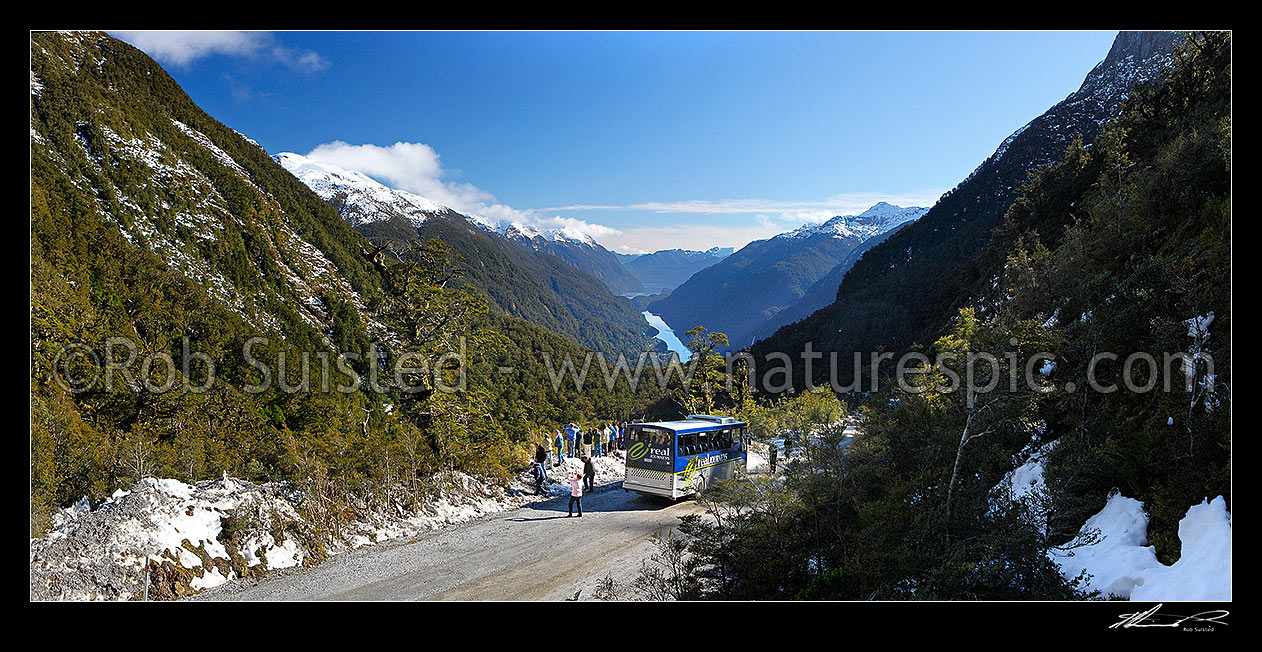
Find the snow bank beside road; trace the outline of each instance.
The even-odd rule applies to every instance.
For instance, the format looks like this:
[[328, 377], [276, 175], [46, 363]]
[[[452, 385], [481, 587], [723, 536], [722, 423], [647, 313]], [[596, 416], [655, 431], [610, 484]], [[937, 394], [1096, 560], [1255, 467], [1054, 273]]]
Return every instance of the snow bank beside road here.
[[1102, 538], [1095, 543], [1067, 551], [1051, 550], [1048, 555], [1060, 566], [1063, 575], [1068, 578], [1076, 577], [1083, 570], [1090, 574], [1089, 587], [1104, 593], [1139, 601], [1174, 600], [1231, 600], [1231, 518], [1222, 496], [1191, 507], [1179, 525], [1179, 535], [1182, 546], [1181, 559], [1168, 567], [1158, 561], [1153, 547], [1147, 545], [1148, 519], [1141, 502], [1114, 493], [1101, 511], [1089, 519], [1081, 530], [1082, 536], [1097, 528]]
[[[129, 600], [143, 597], [146, 561], [151, 563], [149, 599], [175, 599], [243, 577], [265, 575], [268, 571], [313, 563], [341, 551], [426, 532], [569, 493], [563, 469], [550, 469], [551, 481], [544, 496], [536, 496], [528, 472], [512, 478], [506, 488], [455, 471], [434, 477], [429, 495], [412, 514], [399, 509], [375, 511], [356, 505], [354, 519], [342, 526], [332, 540], [315, 532], [301, 510], [305, 496], [285, 483], [256, 484], [227, 477], [189, 485], [175, 480], [146, 478], [129, 491], [120, 491], [93, 510], [86, 499], [55, 514], [51, 531], [30, 543], [30, 598], [34, 600]], [[620, 455], [595, 458], [598, 485], [621, 481], [626, 472]]]
[[246, 574], [302, 564], [309, 552], [292, 539], [302, 530], [297, 494], [283, 484], [256, 485], [226, 477], [190, 485], [175, 480], [146, 478], [137, 483], [130, 492], [119, 491], [93, 511], [85, 500], [54, 515], [52, 531], [30, 543], [31, 599], [124, 600], [139, 598], [143, 592], [146, 562], [150, 563], [150, 598], [168, 598], [217, 585]]

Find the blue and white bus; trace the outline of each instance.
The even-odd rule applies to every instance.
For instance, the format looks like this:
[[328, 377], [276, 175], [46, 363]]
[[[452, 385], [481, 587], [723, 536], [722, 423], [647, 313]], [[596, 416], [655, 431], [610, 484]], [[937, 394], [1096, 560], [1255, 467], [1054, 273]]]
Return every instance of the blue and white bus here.
[[625, 490], [675, 499], [697, 493], [717, 481], [733, 477], [746, 471], [747, 456], [746, 451], [747, 424], [733, 418], [708, 415], [689, 415], [685, 420], [629, 424], [626, 439], [626, 475], [623, 485]]

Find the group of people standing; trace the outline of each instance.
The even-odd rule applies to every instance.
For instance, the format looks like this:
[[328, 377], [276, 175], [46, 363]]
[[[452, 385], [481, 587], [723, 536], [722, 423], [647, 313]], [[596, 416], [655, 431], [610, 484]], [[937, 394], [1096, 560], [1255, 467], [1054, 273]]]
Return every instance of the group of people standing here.
[[603, 457], [623, 448], [627, 427], [626, 421], [619, 424], [610, 422], [601, 427], [593, 427], [583, 430], [572, 422], [561, 429], [554, 431], [553, 435], [537, 442], [533, 470], [536, 493], [542, 495], [544, 483], [548, 480], [548, 468], [563, 464], [568, 457], [579, 459], [583, 462], [582, 474], [572, 471], [567, 472], [567, 481], [571, 486], [569, 509], [571, 517], [577, 505], [578, 516], [582, 516], [581, 498], [584, 490], [591, 491], [594, 487], [596, 472], [592, 457]]
[[549, 466], [555, 466], [564, 462], [567, 458], [598, 457], [606, 456], [622, 448], [627, 426], [626, 422], [619, 424], [610, 422], [601, 427], [590, 427], [585, 430], [572, 422], [562, 429], [556, 430], [551, 437], [545, 438], [541, 445], [551, 461]]

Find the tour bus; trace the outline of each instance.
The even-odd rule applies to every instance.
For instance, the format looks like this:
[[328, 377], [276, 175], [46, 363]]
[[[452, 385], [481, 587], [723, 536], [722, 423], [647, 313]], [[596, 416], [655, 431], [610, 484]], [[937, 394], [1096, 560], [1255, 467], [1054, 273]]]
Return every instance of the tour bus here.
[[625, 438], [626, 474], [623, 485], [625, 490], [675, 499], [700, 492], [713, 483], [745, 472], [747, 459], [746, 448], [747, 424], [733, 418], [708, 415], [689, 415], [684, 420], [630, 424]]

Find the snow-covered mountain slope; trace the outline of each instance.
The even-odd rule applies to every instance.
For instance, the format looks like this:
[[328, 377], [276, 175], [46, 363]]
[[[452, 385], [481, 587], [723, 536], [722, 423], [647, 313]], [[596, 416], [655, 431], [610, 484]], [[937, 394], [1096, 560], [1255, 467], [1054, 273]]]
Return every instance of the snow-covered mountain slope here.
[[450, 208], [414, 193], [388, 187], [360, 172], [345, 169], [291, 152], [284, 152], [273, 156], [274, 160], [295, 176], [322, 198], [334, 205], [345, 220], [353, 226], [389, 220], [397, 216], [418, 227], [431, 216], [451, 212]]
[[392, 223], [396, 228], [404, 224], [417, 229], [428, 219], [435, 217], [467, 221], [490, 234], [501, 237], [521, 247], [556, 256], [578, 269], [598, 278], [615, 294], [643, 290], [642, 286], [634, 275], [624, 270], [613, 255], [587, 234], [570, 226], [547, 228], [511, 220], [492, 220], [484, 216], [465, 214], [430, 199], [405, 190], [390, 187], [358, 171], [348, 170], [329, 163], [291, 152], [276, 154], [274, 159], [320, 196], [334, 206], [348, 223], [369, 235], [378, 233]]
[[882, 201], [858, 215], [848, 216], [837, 216], [817, 225], [805, 225], [793, 231], [777, 235], [776, 238], [804, 238], [819, 234], [828, 235], [839, 238], [856, 237], [864, 240], [890, 231], [925, 214], [929, 209], [925, 207], [899, 207]]
[[569, 227], [542, 228], [517, 221], [503, 221], [492, 225], [492, 230], [511, 239], [518, 239], [533, 240], [537, 238], [548, 242], [563, 243], [593, 247], [600, 246], [591, 236], [577, 229]]

